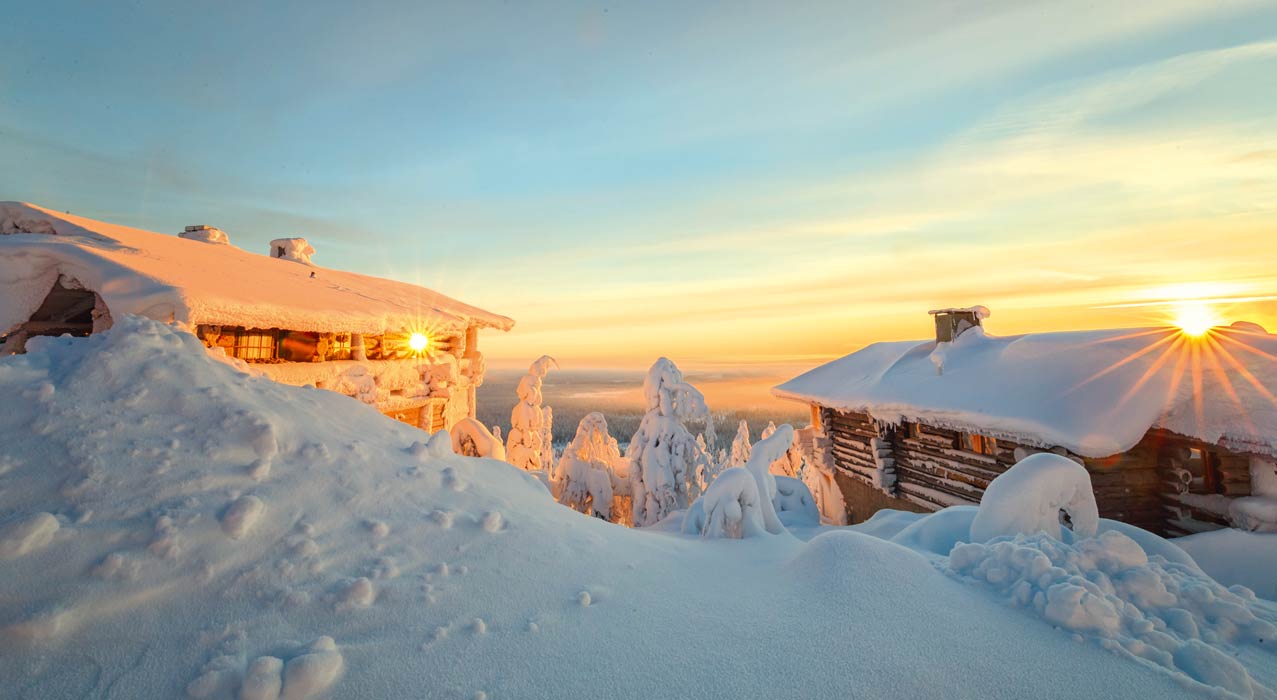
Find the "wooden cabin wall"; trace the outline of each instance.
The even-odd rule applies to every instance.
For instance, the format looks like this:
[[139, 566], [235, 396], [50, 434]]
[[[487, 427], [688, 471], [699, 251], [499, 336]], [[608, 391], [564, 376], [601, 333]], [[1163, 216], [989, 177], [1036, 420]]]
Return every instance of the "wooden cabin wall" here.
[[[838, 411], [822, 407], [819, 411], [820, 424], [830, 443], [829, 452], [840, 475], [838, 482], [856, 523], [882, 508], [938, 510], [951, 505], [978, 504], [989, 483], [1016, 463], [1018, 456], [1043, 451], [1043, 447], [994, 438], [985, 452], [968, 449], [961, 432], [925, 425], [884, 425], [865, 413]], [[1090, 474], [1100, 516], [1117, 520], [1160, 534], [1177, 535], [1228, 525], [1227, 499], [1250, 494], [1249, 456], [1155, 429], [1130, 451], [1104, 459], [1080, 458], [1061, 449], [1052, 450], [1081, 462]], [[1175, 477], [1184, 455], [1194, 447], [1217, 457], [1219, 477], [1216, 493], [1180, 496]]]
[[[1144, 449], [1156, 455], [1158, 475], [1160, 479], [1158, 490], [1165, 524], [1162, 533], [1170, 536], [1179, 536], [1231, 526], [1227, 510], [1231, 499], [1251, 495], [1250, 456], [1167, 431], [1156, 429], [1149, 432], [1136, 449]], [[1181, 479], [1186, 459], [1192, 449], [1200, 450], [1213, 461], [1217, 479], [1207, 488], [1187, 483]]]

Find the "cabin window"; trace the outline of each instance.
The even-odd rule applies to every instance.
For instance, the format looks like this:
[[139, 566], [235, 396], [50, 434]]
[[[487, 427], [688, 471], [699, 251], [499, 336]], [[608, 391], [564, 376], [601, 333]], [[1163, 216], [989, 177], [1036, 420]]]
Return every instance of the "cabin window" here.
[[1188, 457], [1183, 467], [1192, 475], [1189, 484], [1189, 492], [1197, 494], [1224, 494], [1224, 482], [1219, 455], [1213, 452], [1194, 447], [1188, 450]]
[[350, 359], [352, 349], [351, 338], [351, 334], [337, 334], [330, 339], [328, 354], [329, 358], [334, 359]]
[[274, 330], [249, 329], [237, 331], [235, 335], [235, 344], [232, 348], [232, 356], [249, 361], [266, 361], [275, 359], [276, 353], [276, 336]]
[[920, 427], [918, 423], [914, 422], [906, 422], [904, 425], [905, 433], [905, 437], [909, 439], [918, 439], [920, 436]]
[[319, 337], [318, 333], [293, 331], [282, 331], [278, 335], [277, 355], [279, 359], [287, 361], [304, 362], [312, 361], [317, 354]]
[[959, 433], [956, 447], [959, 449], [979, 454], [990, 455], [994, 455], [996, 450], [996, 439], [977, 434], [964, 433]]

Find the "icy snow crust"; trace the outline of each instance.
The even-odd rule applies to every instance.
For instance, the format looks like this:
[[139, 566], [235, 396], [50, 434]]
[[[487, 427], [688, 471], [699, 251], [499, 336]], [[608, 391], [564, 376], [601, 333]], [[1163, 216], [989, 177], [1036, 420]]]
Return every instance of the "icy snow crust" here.
[[[152, 321], [121, 316], [112, 331], [87, 338], [42, 339], [25, 355], [0, 359], [0, 395], [13, 398], [0, 413], [0, 519], [6, 557], [0, 564], [0, 667], [6, 697], [423, 698], [664, 698], [897, 697], [928, 698], [1225, 697], [1189, 681], [1189, 676], [1240, 689], [1237, 671], [1207, 649], [1175, 654], [1174, 669], [1080, 642], [1032, 614], [1008, 609], [1000, 591], [947, 572], [944, 557], [843, 529], [804, 543], [788, 534], [744, 540], [712, 540], [621, 528], [556, 504], [538, 480], [503, 462], [454, 456], [447, 433], [432, 437], [331, 392], [281, 385], [214, 360], [191, 335]], [[1235, 650], [1254, 682], [1274, 686], [1272, 657], [1247, 640], [1258, 628], [1239, 611], [1257, 611], [1255, 600], [1229, 598], [1202, 580], [1239, 632], [1231, 641], [1193, 640], [1212, 649]]]
[[1047, 333], [994, 337], [975, 327], [944, 347], [942, 372], [933, 364], [936, 342], [880, 342], [810, 371], [774, 388], [775, 395], [845, 410], [866, 412], [889, 424], [905, 419], [1051, 447], [1060, 446], [1085, 457], [1105, 457], [1131, 449], [1152, 426], [1253, 452], [1277, 453], [1277, 404], [1270, 398], [1277, 388], [1277, 336], [1240, 326], [1214, 329], [1218, 362], [1213, 363], [1207, 347], [1199, 356], [1203, 409], [1200, 421], [1194, 408], [1193, 352], [1177, 329], [1159, 328]]
[[[29, 318], [62, 274], [101, 294], [113, 316], [133, 314], [191, 324], [233, 325], [319, 332], [348, 332], [374, 334], [429, 327], [477, 325], [510, 330], [514, 321], [414, 285], [253, 254], [230, 245], [214, 245], [64, 214], [26, 203], [0, 202], [0, 231], [34, 231], [0, 236], [0, 334]], [[36, 231], [46, 229], [57, 235]]]

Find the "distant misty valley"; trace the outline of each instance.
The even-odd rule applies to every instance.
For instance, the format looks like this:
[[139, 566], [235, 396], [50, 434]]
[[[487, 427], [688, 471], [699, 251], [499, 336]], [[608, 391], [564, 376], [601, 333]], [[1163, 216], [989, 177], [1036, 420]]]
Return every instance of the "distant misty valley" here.
[[[636, 430], [645, 412], [642, 391], [645, 370], [567, 369], [550, 371], [543, 384], [544, 405], [553, 409], [553, 430], [555, 447], [561, 448], [571, 440], [582, 417], [595, 410], [604, 413], [612, 436], [624, 447]], [[748, 422], [752, 441], [757, 441], [769, 421], [803, 427], [810, 421], [805, 406], [771, 396], [770, 388], [792, 376], [792, 372], [777, 373], [754, 370], [730, 370], [685, 372], [685, 379], [702, 391], [713, 414], [720, 447], [729, 445], [741, 418]], [[489, 369], [477, 394], [477, 418], [488, 426], [500, 426], [503, 436], [509, 432], [511, 411], [517, 401], [516, 386], [526, 369]]]

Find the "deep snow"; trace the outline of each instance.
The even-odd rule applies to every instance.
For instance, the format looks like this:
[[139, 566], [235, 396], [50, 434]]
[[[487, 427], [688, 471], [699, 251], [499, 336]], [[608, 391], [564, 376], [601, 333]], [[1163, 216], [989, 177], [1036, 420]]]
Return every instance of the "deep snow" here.
[[[556, 504], [538, 480], [504, 462], [453, 456], [448, 435], [432, 438], [335, 392], [275, 384], [211, 359], [194, 337], [156, 322], [122, 317], [106, 335], [32, 341], [28, 355], [0, 359], [0, 393], [9, 402], [0, 415], [0, 676], [10, 697], [249, 697], [502, 698], [830, 697], [995, 698], [1160, 697], [1222, 696], [1178, 673], [1104, 648], [1095, 637], [1060, 630], [1029, 610], [1009, 608], [998, 589], [948, 570], [944, 555], [842, 528], [804, 542], [786, 532], [744, 540], [713, 540], [617, 527]], [[932, 516], [900, 517], [876, 534], [939, 545], [969, 529], [974, 509], [952, 509]], [[1216, 642], [1265, 687], [1277, 685], [1272, 654], [1256, 643]], [[1189, 671], [1226, 685], [1237, 677], [1216, 678], [1219, 664]], [[1146, 549], [1166, 542], [1147, 534]]]

